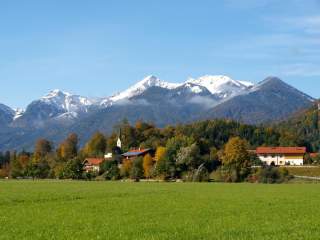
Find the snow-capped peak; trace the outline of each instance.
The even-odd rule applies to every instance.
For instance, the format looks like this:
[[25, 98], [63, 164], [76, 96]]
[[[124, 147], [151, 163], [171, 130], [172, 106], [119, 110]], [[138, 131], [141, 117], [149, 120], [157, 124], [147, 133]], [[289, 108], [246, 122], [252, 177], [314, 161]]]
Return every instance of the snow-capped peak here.
[[153, 75], [150, 75], [145, 78], [126, 90], [115, 95], [110, 98], [111, 101], [116, 101], [124, 99], [127, 99], [136, 96], [140, 94], [146, 90], [151, 87], [159, 87], [169, 89], [173, 89], [179, 86], [181, 84], [171, 83], [170, 83], [162, 81], [157, 77]]
[[62, 91], [58, 89], [53, 89], [55, 90], [51, 90], [48, 94], [41, 98], [44, 99], [55, 98], [59, 97], [63, 97], [73, 95], [67, 92]]
[[65, 112], [69, 112], [86, 111], [87, 107], [94, 104], [94, 103], [95, 102], [88, 98], [77, 95], [73, 95], [73, 94], [56, 89], [51, 91], [46, 95], [39, 100], [48, 104], [54, 105], [60, 109], [64, 110]]
[[249, 82], [243, 81], [234, 80], [231, 78], [227, 76], [221, 75], [206, 75], [195, 79], [191, 78], [186, 82], [196, 84], [200, 86], [202, 86], [208, 89], [212, 94], [217, 95], [223, 98], [225, 98], [233, 96], [253, 86], [253, 84]]

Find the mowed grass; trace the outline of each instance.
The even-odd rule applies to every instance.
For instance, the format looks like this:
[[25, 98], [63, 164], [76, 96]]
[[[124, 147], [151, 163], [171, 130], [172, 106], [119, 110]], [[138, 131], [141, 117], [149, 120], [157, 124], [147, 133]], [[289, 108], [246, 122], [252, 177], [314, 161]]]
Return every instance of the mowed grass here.
[[291, 175], [302, 176], [316, 177], [320, 177], [320, 167], [316, 166], [312, 167], [286, 167], [286, 168], [289, 172]]
[[246, 240], [253, 239], [320, 239], [320, 184], [293, 184], [273, 185], [251, 184], [181, 183], [139, 183], [105, 182], [49, 181], [0, 181], [0, 239], [110, 239], [115, 240], [128, 239], [157, 239], [161, 240], [188, 239], [242, 239]]

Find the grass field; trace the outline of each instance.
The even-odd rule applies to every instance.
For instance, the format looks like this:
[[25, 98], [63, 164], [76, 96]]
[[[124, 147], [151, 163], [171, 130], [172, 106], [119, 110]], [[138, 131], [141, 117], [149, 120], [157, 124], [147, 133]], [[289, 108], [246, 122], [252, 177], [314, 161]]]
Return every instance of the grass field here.
[[320, 184], [293, 184], [271, 185], [254, 184], [170, 183], [144, 183], [53, 181], [0, 181], [0, 239], [110, 239], [114, 240], [123, 239], [157, 239], [161, 240], [170, 239], [220, 239], [255, 239], [319, 239], [320, 233]]
[[314, 167], [286, 167], [291, 175], [303, 176], [316, 177], [320, 177], [320, 167], [316, 166]]

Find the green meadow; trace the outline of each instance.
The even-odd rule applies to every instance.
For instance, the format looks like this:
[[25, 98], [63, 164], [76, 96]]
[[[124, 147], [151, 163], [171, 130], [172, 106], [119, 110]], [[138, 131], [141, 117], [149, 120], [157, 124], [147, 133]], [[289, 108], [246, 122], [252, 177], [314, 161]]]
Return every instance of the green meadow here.
[[0, 239], [106, 239], [119, 240], [126, 239], [130, 240], [137, 239], [153, 240], [178, 239], [184, 240], [191, 239], [241, 239], [245, 240], [270, 239], [298, 239], [319, 239], [320, 233], [320, 184], [288, 184], [274, 185], [252, 184], [185, 183], [140, 183], [106, 182], [56, 181], [0, 181]]

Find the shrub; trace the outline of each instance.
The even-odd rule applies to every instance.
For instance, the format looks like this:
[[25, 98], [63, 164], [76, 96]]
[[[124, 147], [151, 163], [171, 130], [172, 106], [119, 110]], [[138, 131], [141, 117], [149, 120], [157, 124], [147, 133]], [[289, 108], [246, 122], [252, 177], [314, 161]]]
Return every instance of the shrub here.
[[234, 167], [229, 167], [221, 166], [215, 171], [210, 174], [210, 179], [214, 180], [212, 181], [223, 182], [241, 182], [246, 181], [251, 172], [251, 169], [249, 168], [245, 168], [245, 167], [238, 169]]
[[10, 173], [10, 169], [9, 165], [4, 165], [4, 167], [3, 165], [1, 169], [0, 167], [0, 179], [9, 177]]
[[256, 174], [256, 178], [259, 183], [269, 183], [271, 184], [276, 183], [280, 183], [288, 181], [291, 177], [289, 174], [288, 170], [285, 168], [279, 168], [272, 166], [266, 166], [258, 169]]
[[202, 168], [198, 170], [194, 170], [185, 172], [182, 174], [182, 180], [186, 182], [208, 182], [209, 180], [209, 174], [206, 168]]
[[110, 167], [103, 175], [106, 181], [107, 180], [116, 180], [120, 179], [120, 171], [117, 164], [112, 164]]
[[139, 181], [142, 177], [143, 179], [143, 159], [142, 157], [138, 157], [134, 159], [133, 159], [132, 163], [132, 167], [130, 173], [130, 178], [136, 180], [134, 181]]

